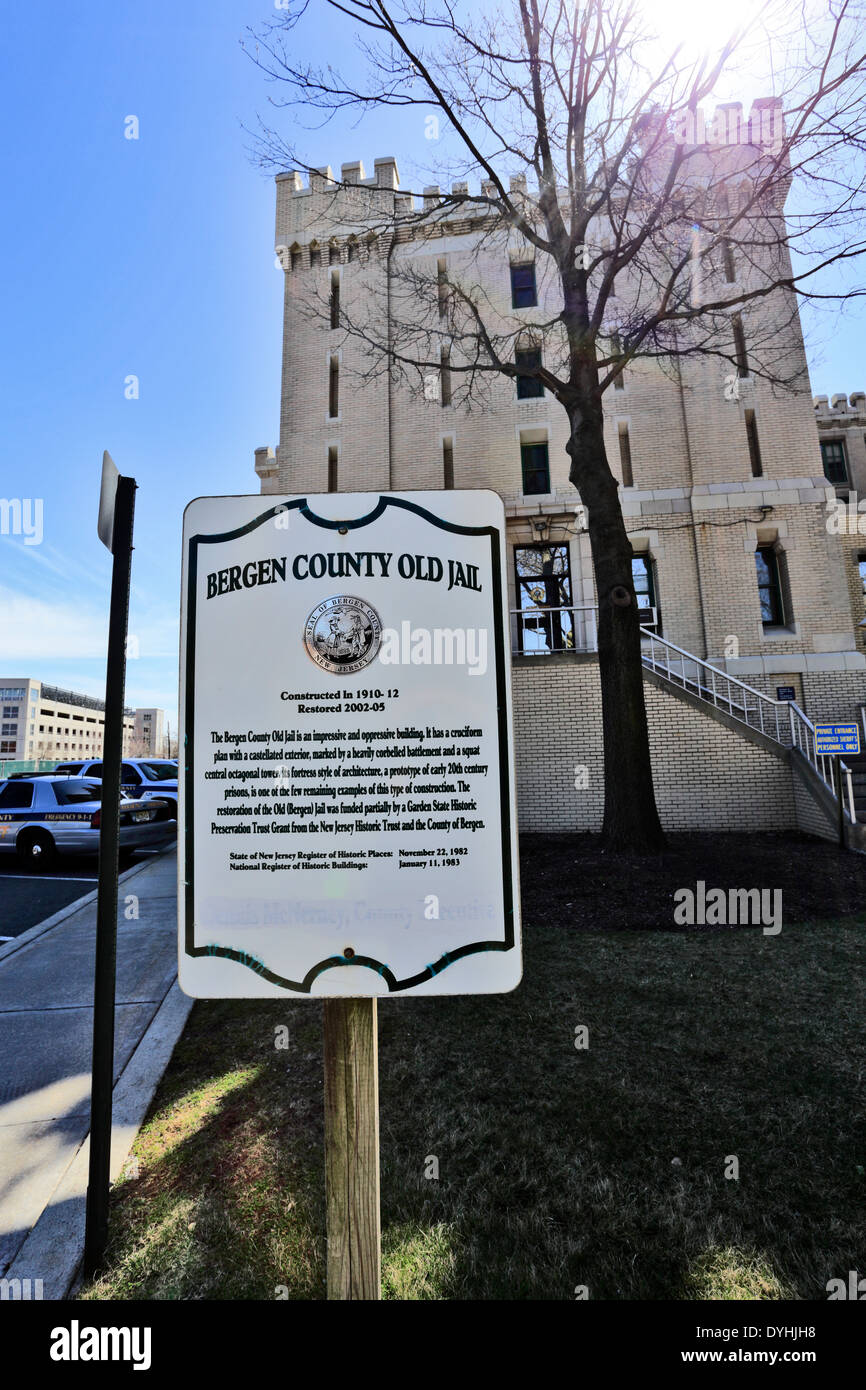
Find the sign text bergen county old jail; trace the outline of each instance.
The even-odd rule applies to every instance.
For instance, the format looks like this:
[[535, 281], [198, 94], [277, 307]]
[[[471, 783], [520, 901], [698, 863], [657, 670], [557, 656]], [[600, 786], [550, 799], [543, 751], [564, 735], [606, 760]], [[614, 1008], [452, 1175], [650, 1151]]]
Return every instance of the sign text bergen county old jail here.
[[519, 984], [521, 967], [503, 504], [493, 492], [474, 490], [399, 494], [330, 494], [306, 497], [205, 497], [188, 504], [184, 521], [181, 638], [181, 747], [184, 751], [179, 858], [179, 963], [181, 987], [194, 997], [359, 996], [504, 992]]

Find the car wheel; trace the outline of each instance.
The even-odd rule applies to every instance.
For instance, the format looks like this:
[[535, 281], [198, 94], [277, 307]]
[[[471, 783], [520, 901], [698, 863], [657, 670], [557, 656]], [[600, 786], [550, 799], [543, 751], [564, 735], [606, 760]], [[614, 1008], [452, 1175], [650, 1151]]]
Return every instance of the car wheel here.
[[56, 856], [56, 846], [51, 836], [46, 831], [27, 831], [18, 836], [16, 847], [19, 858], [24, 862], [36, 868], [45, 868], [52, 864]]

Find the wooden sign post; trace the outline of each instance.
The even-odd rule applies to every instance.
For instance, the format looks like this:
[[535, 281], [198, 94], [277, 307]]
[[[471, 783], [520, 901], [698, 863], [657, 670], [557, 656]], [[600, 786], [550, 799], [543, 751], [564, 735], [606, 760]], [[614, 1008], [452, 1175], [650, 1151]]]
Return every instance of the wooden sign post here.
[[329, 1300], [379, 1300], [381, 1287], [377, 999], [354, 998], [324, 1001], [325, 1150], [327, 1221], [327, 1291]]
[[385, 494], [339, 493], [305, 497], [205, 497], [189, 503], [184, 521], [181, 633], [179, 904], [179, 983], [193, 998], [312, 999], [324, 1002], [324, 1080], [329, 1299], [380, 1299], [380, 1233], [377, 1038], [378, 998], [499, 993], [515, 989], [521, 977], [504, 508], [500, 497], [482, 490]]

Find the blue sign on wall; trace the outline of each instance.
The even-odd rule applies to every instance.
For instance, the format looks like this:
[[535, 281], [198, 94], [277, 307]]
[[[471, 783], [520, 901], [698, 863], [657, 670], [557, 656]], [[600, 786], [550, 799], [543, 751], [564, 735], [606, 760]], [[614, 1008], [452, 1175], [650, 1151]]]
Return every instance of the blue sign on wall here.
[[859, 729], [856, 723], [848, 724], [824, 724], [815, 726], [816, 754], [846, 754], [857, 755], [860, 751]]

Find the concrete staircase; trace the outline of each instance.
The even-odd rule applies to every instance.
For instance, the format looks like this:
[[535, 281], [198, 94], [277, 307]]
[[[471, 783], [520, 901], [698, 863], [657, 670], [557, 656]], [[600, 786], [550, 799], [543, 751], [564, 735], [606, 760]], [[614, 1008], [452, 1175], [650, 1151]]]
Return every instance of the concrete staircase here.
[[[821, 807], [831, 833], [838, 817], [838, 799], [835, 788], [835, 759], [815, 752], [814, 726], [795, 702], [777, 701], [663, 638], [644, 629], [642, 641], [643, 665], [673, 690], [716, 711], [719, 716], [745, 726], [771, 740], [783, 750], [806, 782], [813, 797]], [[856, 757], [848, 756], [843, 762], [843, 817], [846, 841], [851, 849], [866, 850], [866, 756], [865, 752]]]

